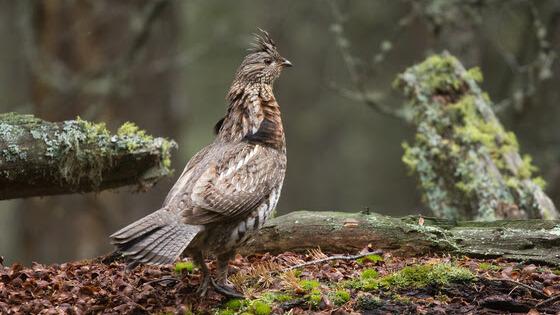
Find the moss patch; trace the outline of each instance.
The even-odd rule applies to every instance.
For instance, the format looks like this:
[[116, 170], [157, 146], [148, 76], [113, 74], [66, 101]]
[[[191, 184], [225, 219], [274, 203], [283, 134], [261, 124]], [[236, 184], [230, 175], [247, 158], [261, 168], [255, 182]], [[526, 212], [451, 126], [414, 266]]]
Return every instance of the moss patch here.
[[320, 286], [320, 284], [318, 281], [314, 280], [300, 280], [299, 285], [303, 290], [308, 291], [309, 291], [316, 288]]
[[369, 262], [376, 263], [381, 262], [384, 260], [382, 256], [376, 254], [373, 254], [357, 259], [357, 263], [362, 264]]
[[189, 262], [185, 262], [181, 261], [182, 262], [177, 262], [174, 267], [175, 272], [179, 273], [188, 272], [186, 273], [191, 273], [193, 272], [195, 267], [193, 262], [187, 261]]
[[500, 266], [494, 264], [483, 262], [479, 264], [478, 267], [479, 270], [488, 271], [498, 271], [502, 269]]
[[395, 273], [382, 278], [380, 281], [385, 287], [408, 288], [420, 288], [432, 285], [443, 287], [453, 282], [472, 282], [475, 278], [474, 274], [469, 270], [465, 268], [448, 263], [443, 264], [437, 264], [433, 265], [429, 264], [406, 267]]
[[454, 282], [469, 282], [475, 279], [474, 274], [468, 269], [447, 263], [441, 264], [425, 264], [406, 267], [392, 274], [382, 277], [378, 277], [376, 272], [370, 272], [374, 270], [364, 270], [359, 279], [355, 279], [348, 281], [343, 284], [344, 287], [355, 289], [362, 291], [374, 291], [382, 288], [389, 289], [418, 288], [426, 287], [430, 285], [442, 287]]
[[334, 305], [339, 306], [340, 306], [350, 301], [351, 296], [349, 292], [345, 290], [338, 290], [334, 292], [331, 292], [329, 295], [330, 299]]

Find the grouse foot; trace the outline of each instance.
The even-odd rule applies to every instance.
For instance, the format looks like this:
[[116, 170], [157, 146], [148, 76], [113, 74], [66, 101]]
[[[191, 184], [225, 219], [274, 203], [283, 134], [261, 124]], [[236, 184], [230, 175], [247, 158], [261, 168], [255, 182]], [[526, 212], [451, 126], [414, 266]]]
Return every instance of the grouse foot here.
[[216, 291], [217, 292], [227, 297], [234, 298], [245, 298], [245, 296], [237, 291], [236, 291], [232, 285], [224, 283], [225, 284], [219, 284], [214, 281], [214, 279], [210, 279], [213, 286]]

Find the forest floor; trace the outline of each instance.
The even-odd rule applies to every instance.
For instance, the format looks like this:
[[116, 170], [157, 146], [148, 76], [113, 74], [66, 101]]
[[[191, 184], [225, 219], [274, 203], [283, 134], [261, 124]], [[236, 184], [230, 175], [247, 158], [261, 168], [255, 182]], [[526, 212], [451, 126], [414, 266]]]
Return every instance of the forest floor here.
[[187, 260], [168, 267], [141, 266], [129, 271], [123, 262], [102, 263], [101, 259], [52, 265], [34, 264], [28, 268], [16, 263], [10, 267], [0, 265], [0, 314], [218, 314], [223, 315], [238, 314], [482, 314], [560, 314], [560, 268], [499, 260], [483, 260], [435, 255], [412, 258], [393, 257], [390, 253], [374, 254], [357, 259], [324, 261], [288, 271], [287, 267], [330, 256], [315, 250], [304, 255], [287, 252], [276, 256], [267, 254], [244, 257], [238, 256], [230, 265], [230, 281], [248, 298], [243, 300], [226, 298], [211, 290], [205, 298], [199, 298], [195, 293], [200, 277], [199, 270]]

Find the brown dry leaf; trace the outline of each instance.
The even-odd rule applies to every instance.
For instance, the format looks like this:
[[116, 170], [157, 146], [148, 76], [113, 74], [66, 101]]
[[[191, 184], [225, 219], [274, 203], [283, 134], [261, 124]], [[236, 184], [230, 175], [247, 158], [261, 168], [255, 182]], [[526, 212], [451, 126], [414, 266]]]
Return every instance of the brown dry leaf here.
[[548, 296], [551, 296], [560, 293], [560, 290], [555, 288], [556, 287], [550, 286], [548, 286], [543, 288], [543, 292]]

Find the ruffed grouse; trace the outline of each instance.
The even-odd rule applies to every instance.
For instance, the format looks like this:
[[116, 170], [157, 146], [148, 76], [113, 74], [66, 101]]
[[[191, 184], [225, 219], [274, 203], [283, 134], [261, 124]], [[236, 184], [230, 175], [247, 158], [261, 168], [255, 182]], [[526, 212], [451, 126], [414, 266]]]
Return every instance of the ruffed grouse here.
[[[229, 103], [225, 117], [216, 124], [217, 135], [214, 141], [191, 158], [180, 177], [166, 197], [162, 208], [119, 230], [110, 237], [119, 252], [130, 260], [133, 266], [139, 263], [156, 264], [171, 264], [183, 253], [191, 256], [201, 269], [204, 276], [197, 293], [204, 296], [210, 283], [220, 292], [229, 295], [237, 295], [227, 280], [228, 262], [234, 256], [236, 248], [246, 242], [252, 233], [259, 229], [271, 215], [277, 203], [281, 190], [286, 168], [286, 145], [279, 106], [273, 94], [273, 83], [280, 75], [284, 67], [288, 67], [292, 64], [280, 55], [274, 42], [266, 32], [257, 36], [255, 46], [244, 59], [237, 71], [226, 99]], [[217, 257], [217, 281], [213, 280], [204, 261], [206, 254]]]

